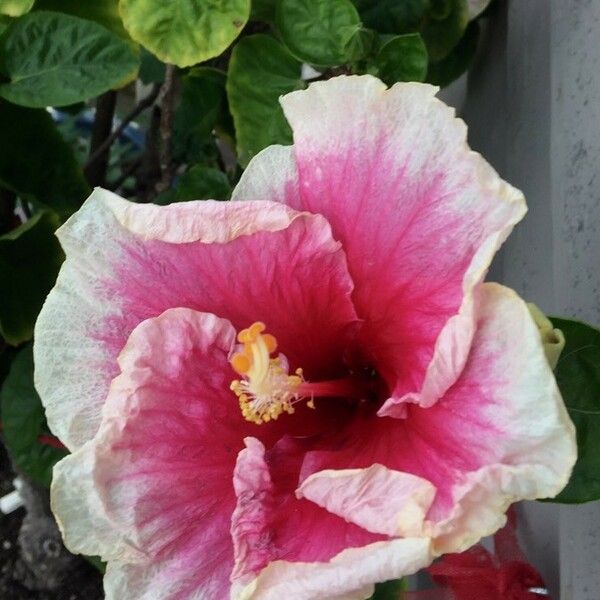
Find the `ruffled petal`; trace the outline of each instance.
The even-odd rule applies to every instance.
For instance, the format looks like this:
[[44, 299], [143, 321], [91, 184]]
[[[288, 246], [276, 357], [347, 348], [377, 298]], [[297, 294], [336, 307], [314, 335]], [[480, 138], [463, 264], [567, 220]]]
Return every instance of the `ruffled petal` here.
[[553, 497], [566, 485], [576, 458], [574, 428], [569, 418], [547, 361], [537, 328], [524, 302], [512, 291], [496, 284], [483, 284], [476, 289], [476, 331], [466, 365], [458, 380], [436, 404], [428, 409], [410, 405], [405, 420], [374, 417], [356, 420], [335, 438], [323, 443], [322, 449], [307, 453], [303, 466], [304, 477], [328, 469], [363, 469], [380, 462], [390, 469], [415, 475], [430, 482], [436, 488], [436, 496], [427, 514], [421, 535], [433, 537], [436, 553], [461, 551], [502, 526], [505, 521], [504, 513], [510, 503], [524, 499]]
[[131, 204], [104, 190], [96, 190], [82, 208], [57, 232], [68, 257], [38, 319], [35, 338], [36, 385], [46, 408], [50, 427], [70, 449], [77, 449], [97, 432], [101, 410], [110, 382], [118, 372], [116, 358], [136, 324], [178, 305], [223, 316], [239, 330], [256, 321], [264, 321], [294, 368], [301, 367], [311, 376], [331, 376], [340, 368], [347, 335], [356, 316], [350, 297], [352, 285], [340, 245], [332, 239], [329, 226], [323, 217], [298, 213], [281, 204], [269, 202], [229, 203], [206, 201], [174, 204], [166, 207]]
[[[462, 370], [474, 332], [471, 290], [483, 277], [497, 248], [526, 211], [522, 194], [501, 180], [491, 167], [466, 145], [466, 128], [452, 110], [434, 97], [436, 87], [413, 83], [399, 83], [389, 90], [376, 78], [366, 77], [342, 77], [312, 84], [307, 91], [290, 93], [281, 100], [294, 134], [294, 147], [267, 149], [251, 162], [233, 196], [237, 199], [273, 199], [302, 210], [323, 214], [330, 221], [335, 237], [343, 243], [355, 286], [354, 299], [360, 317], [366, 320], [362, 342], [370, 351], [370, 358], [388, 382], [393, 399], [431, 405], [446, 391]], [[403, 417], [406, 408], [387, 406], [384, 414]]]
[[268, 467], [264, 459], [265, 447], [257, 438], [247, 438], [245, 441], [246, 447], [238, 456], [233, 479], [237, 502], [232, 518], [231, 531], [234, 548], [235, 565], [231, 578], [235, 581], [259, 570], [266, 566], [277, 551], [273, 544], [271, 531], [272, 513], [275, 509], [275, 500], [274, 487]]
[[427, 539], [384, 540], [368, 533], [310, 502], [294, 498], [293, 491], [303, 453], [302, 442], [286, 438], [267, 454], [264, 445], [254, 438], [247, 438], [245, 448], [239, 455], [234, 477], [237, 505], [232, 518], [232, 534], [235, 551], [236, 565], [232, 574], [232, 598], [236, 600], [292, 598], [296, 600], [340, 599], [362, 599], [371, 596], [374, 583], [411, 574], [431, 561], [430, 545]]
[[318, 472], [305, 479], [297, 490], [297, 497], [308, 499], [331, 512], [372, 532], [388, 535], [392, 537], [419, 535], [423, 533], [425, 517], [433, 501], [436, 492], [434, 486], [425, 479], [410, 474], [391, 470], [379, 464], [375, 464], [365, 469], [327, 470]]
[[134, 330], [118, 360], [122, 373], [113, 381], [104, 407], [101, 426], [95, 438], [58, 464], [52, 488], [52, 504], [69, 550], [102, 556], [110, 565], [106, 588], [108, 600], [177, 599], [201, 598], [220, 600], [229, 594], [229, 578], [234, 562], [229, 526], [236, 502], [232, 479], [236, 458], [252, 425], [241, 417], [237, 400], [228, 388], [232, 370], [227, 360], [234, 346], [236, 332], [230, 323], [213, 315], [180, 308], [168, 310], [156, 318], [144, 321]]
[[251, 582], [243, 588], [234, 588], [233, 600], [279, 600], [286, 598], [297, 600], [319, 600], [323, 598], [330, 600], [363, 600], [373, 595], [374, 583], [400, 578], [405, 575], [413, 574], [431, 563], [432, 557], [429, 539], [423, 538], [406, 538], [373, 543], [359, 548], [350, 548], [341, 552], [328, 562], [304, 563], [300, 562], [276, 561], [271, 563]]

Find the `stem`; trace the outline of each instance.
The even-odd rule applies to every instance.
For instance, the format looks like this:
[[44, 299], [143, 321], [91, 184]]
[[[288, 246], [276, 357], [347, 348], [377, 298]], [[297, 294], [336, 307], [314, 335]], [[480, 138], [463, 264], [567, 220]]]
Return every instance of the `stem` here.
[[167, 65], [165, 79], [161, 93], [162, 98], [161, 105], [160, 135], [161, 137], [160, 155], [161, 178], [157, 186], [157, 193], [163, 192], [169, 188], [174, 174], [173, 166], [172, 145], [173, 122], [174, 114], [175, 90], [175, 83], [176, 67], [173, 65]]
[[96, 161], [113, 143], [123, 132], [131, 122], [135, 119], [145, 110], [151, 107], [155, 102], [159, 94], [160, 89], [160, 85], [156, 84], [149, 95], [142, 99], [123, 119], [120, 124], [102, 143], [90, 156], [85, 167], [86, 169]]
[[135, 195], [137, 196], [139, 202], [146, 203], [152, 201], [155, 195], [155, 187], [161, 178], [159, 150], [160, 108], [155, 105], [152, 110], [149, 128], [146, 137], [146, 146], [143, 153], [141, 165], [137, 172], [136, 178], [137, 182]]
[[89, 160], [84, 169], [84, 172], [89, 183], [93, 187], [103, 185], [105, 180], [109, 161], [109, 146], [104, 143], [111, 135], [116, 105], [117, 94], [113, 91], [109, 91], [98, 98], [96, 106], [96, 113], [92, 131], [90, 150], [90, 159], [97, 155], [94, 161]]

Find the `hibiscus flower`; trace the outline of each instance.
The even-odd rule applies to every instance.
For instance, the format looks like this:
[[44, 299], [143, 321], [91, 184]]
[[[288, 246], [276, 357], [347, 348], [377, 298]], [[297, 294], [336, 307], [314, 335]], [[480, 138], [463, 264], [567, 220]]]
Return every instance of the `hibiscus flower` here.
[[540, 334], [523, 301], [507, 287], [481, 282], [496, 250], [525, 212], [524, 198], [466, 145], [466, 127], [426, 84], [401, 83], [388, 90], [377, 78], [339, 77], [285, 96], [281, 103], [295, 135], [293, 147], [272, 146], [253, 158], [229, 202], [197, 201], [163, 207], [130, 203], [101, 189], [58, 231], [67, 259], [36, 325], [36, 383], [45, 405], [51, 429], [73, 452], [55, 467], [51, 501], [68, 549], [108, 560], [105, 584], [107, 599], [150, 600], [233, 599], [354, 600], [370, 597], [375, 583], [414, 573], [442, 553], [461, 551], [504, 525], [506, 508], [515, 500], [554, 496], [566, 485], [576, 455], [574, 433], [543, 350]]

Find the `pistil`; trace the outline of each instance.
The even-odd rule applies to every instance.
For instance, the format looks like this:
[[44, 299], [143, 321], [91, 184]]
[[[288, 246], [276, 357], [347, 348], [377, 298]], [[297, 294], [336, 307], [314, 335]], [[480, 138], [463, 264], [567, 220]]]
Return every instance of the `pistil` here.
[[361, 381], [351, 377], [319, 382], [310, 382], [305, 380], [302, 369], [298, 369], [290, 376], [288, 361], [282, 353], [272, 358], [277, 348], [277, 341], [274, 336], [265, 332], [266, 326], [260, 322], [256, 322], [248, 328], [240, 331], [237, 338], [241, 345], [230, 361], [233, 368], [242, 378], [234, 380], [230, 386], [232, 391], [237, 395], [243, 416], [249, 421], [260, 424], [275, 420], [283, 413], [293, 414], [297, 403], [305, 401], [307, 406], [315, 409], [315, 398], [338, 398], [363, 399], [368, 393]]

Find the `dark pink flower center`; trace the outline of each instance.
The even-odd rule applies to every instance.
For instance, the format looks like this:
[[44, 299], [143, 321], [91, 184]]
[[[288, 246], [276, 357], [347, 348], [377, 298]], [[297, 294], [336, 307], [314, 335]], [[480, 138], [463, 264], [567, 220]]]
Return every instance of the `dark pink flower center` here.
[[260, 321], [239, 332], [237, 339], [240, 343], [238, 350], [230, 360], [233, 369], [243, 378], [234, 380], [231, 385], [232, 391], [237, 395], [243, 416], [249, 421], [260, 424], [275, 420], [283, 413], [294, 414], [296, 403], [305, 402], [308, 407], [315, 409], [315, 398], [337, 398], [360, 401], [368, 399], [372, 395], [373, 387], [366, 378], [352, 376], [331, 380], [312, 382], [305, 379], [301, 367], [290, 374], [287, 358], [281, 353], [272, 357], [277, 348], [277, 341], [274, 336], [265, 332], [266, 326]]

